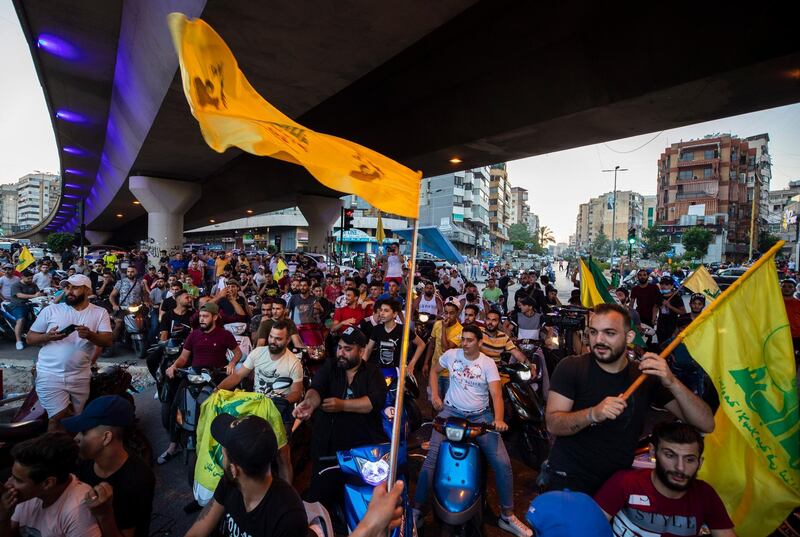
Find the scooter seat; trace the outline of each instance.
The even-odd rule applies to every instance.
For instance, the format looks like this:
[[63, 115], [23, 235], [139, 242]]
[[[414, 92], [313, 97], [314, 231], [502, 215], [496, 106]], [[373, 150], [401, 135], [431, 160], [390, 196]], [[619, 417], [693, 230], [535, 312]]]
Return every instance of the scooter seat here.
[[0, 442], [16, 442], [35, 437], [45, 432], [47, 428], [47, 420], [29, 420], [15, 423], [0, 423]]

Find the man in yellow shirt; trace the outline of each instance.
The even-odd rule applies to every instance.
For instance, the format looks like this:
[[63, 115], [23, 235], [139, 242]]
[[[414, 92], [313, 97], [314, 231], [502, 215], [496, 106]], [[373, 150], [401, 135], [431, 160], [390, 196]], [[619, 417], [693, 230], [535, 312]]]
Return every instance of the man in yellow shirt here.
[[[441, 320], [437, 320], [434, 324], [426, 351], [422, 372], [424, 377], [428, 375], [431, 363], [438, 363], [439, 357], [446, 351], [460, 346], [462, 327], [458, 320], [460, 308], [457, 299], [450, 297], [445, 303]], [[449, 372], [445, 369], [438, 378], [439, 386], [439, 395], [443, 398], [449, 385]]]
[[103, 256], [102, 260], [106, 268], [110, 270], [115, 270], [118, 259], [114, 253], [110, 251], [106, 251], [104, 256]]
[[217, 257], [215, 261], [215, 275], [218, 280], [223, 274], [225, 267], [231, 263], [226, 252], [221, 252]]

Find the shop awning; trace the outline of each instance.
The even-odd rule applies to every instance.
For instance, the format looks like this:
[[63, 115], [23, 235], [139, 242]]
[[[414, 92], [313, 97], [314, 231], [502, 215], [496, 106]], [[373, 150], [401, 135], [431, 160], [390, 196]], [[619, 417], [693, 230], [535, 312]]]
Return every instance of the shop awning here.
[[[446, 238], [438, 228], [434, 226], [419, 227], [418, 245], [419, 249], [427, 252], [437, 257], [448, 261], [452, 263], [464, 263], [464, 257], [456, 248], [450, 240]], [[394, 234], [404, 239], [410, 243], [412, 236], [413, 228], [392, 231]]]

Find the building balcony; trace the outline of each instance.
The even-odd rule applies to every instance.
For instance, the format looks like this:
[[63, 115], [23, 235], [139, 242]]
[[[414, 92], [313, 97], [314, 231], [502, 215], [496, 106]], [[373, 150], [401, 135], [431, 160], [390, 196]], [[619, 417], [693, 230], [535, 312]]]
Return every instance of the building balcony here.
[[678, 168], [693, 167], [697, 166], [710, 165], [721, 162], [719, 158], [713, 158], [711, 159], [705, 159], [683, 160], [678, 160], [676, 164]]
[[676, 195], [676, 199], [679, 200], [693, 199], [708, 198], [715, 199], [716, 195], [704, 192], [677, 192]]

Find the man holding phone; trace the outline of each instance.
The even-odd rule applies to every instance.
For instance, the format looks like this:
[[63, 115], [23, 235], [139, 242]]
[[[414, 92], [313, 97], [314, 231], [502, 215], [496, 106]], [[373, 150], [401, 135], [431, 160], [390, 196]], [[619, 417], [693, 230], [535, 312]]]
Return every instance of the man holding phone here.
[[88, 399], [91, 373], [91, 359], [96, 346], [107, 347], [113, 342], [108, 312], [104, 308], [89, 303], [89, 297], [92, 293], [91, 281], [87, 276], [76, 274], [67, 279], [65, 303], [53, 304], [42, 310], [28, 333], [27, 340], [30, 345], [43, 345], [38, 356], [36, 382], [36, 392], [50, 419], [50, 430], [57, 428], [61, 419], [81, 412]]

